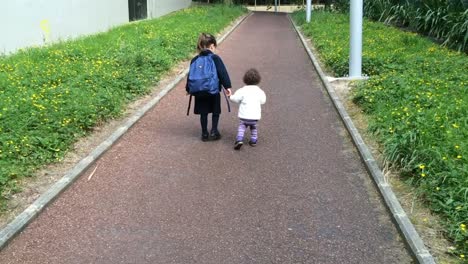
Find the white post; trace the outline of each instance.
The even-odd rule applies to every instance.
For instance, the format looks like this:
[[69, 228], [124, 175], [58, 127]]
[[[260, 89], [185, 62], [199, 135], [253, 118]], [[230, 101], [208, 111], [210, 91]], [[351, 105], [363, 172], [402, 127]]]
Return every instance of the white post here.
[[350, 67], [349, 76], [350, 78], [361, 77], [362, 57], [362, 35], [363, 13], [363, 0], [351, 0], [350, 7], [350, 54], [349, 69]]
[[311, 17], [311, 0], [307, 0], [306, 15], [306, 22], [309, 23], [310, 23]]

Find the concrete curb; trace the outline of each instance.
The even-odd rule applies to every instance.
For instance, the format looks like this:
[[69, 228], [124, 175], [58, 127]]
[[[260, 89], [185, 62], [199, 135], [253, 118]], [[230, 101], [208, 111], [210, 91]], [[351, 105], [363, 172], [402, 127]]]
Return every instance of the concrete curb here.
[[412, 253], [419, 263], [426, 264], [432, 264], [436, 263], [429, 251], [426, 248], [423, 242], [392, 190], [390, 186], [385, 180], [383, 174], [355, 126], [336, 93], [333, 87], [331, 87], [317, 60], [307, 44], [304, 37], [297, 26], [289, 15], [288, 16], [303, 44], [318, 74], [343, 122], [359, 152], [365, 164], [368, 171], [371, 175], [379, 191], [405, 239], [410, 248]]
[[[4, 247], [36, 217], [38, 216], [40, 212], [77, 179], [88, 168], [116, 142], [116, 141], [151, 109], [188, 74], [189, 69], [187, 68], [170, 83], [161, 90], [154, 98], [126, 120], [124, 124], [115, 131], [86, 157], [79, 162], [74, 168], [69, 171], [59, 180], [36, 200], [26, 209], [0, 231], [0, 250]], [[218, 44], [222, 43], [226, 37], [230, 35], [238, 26], [253, 13], [250, 12], [232, 26], [231, 29], [218, 39]]]

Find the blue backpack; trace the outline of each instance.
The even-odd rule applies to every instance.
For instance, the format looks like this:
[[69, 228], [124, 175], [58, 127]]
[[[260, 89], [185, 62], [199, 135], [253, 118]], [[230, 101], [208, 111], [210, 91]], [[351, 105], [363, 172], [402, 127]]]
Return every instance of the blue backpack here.
[[219, 81], [217, 73], [216, 66], [212, 58], [213, 54], [209, 54], [205, 56], [199, 56], [190, 66], [188, 77], [188, 86], [189, 94], [198, 96], [199, 95], [214, 95], [219, 93]]

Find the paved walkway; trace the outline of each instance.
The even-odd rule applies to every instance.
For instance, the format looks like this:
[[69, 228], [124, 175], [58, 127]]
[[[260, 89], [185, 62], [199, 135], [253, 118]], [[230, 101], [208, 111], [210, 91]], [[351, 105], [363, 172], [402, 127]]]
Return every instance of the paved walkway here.
[[[243, 72], [250, 66], [258, 68], [263, 77], [262, 87], [266, 91], [267, 101], [259, 130], [260, 139], [257, 147], [244, 146], [240, 152], [232, 149], [237, 125], [236, 108], [228, 114], [224, 105], [220, 128], [224, 137], [221, 141], [202, 143], [200, 139], [198, 116], [185, 117], [188, 98], [184, 94], [184, 84], [180, 84], [139, 122], [109, 151], [98, 162], [98, 168], [90, 181], [84, 176], [66, 191], [0, 253], [0, 263], [254, 263], [412, 263], [400, 237], [379, 199], [368, 176], [335, 111], [324, 92], [320, 82], [286, 15], [278, 14], [256, 13], [245, 21], [218, 49], [227, 66], [235, 87], [240, 87]], [[94, 167], [84, 174], [89, 175]]]

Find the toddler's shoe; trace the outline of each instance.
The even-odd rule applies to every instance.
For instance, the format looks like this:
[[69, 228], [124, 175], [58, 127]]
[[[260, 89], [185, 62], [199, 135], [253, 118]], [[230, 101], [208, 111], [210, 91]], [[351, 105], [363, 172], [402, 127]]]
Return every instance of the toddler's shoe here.
[[255, 141], [249, 141], [249, 145], [252, 147], [255, 147], [257, 144], [257, 142]]
[[209, 134], [207, 133], [203, 133], [201, 137], [201, 139], [204, 143], [205, 142], [209, 140]]
[[210, 136], [211, 139], [213, 140], [217, 140], [221, 139], [221, 133], [220, 135], [219, 131], [211, 131]]
[[236, 141], [235, 144], [234, 149], [236, 150], [240, 150], [243, 144], [243, 142], [241, 141]]

